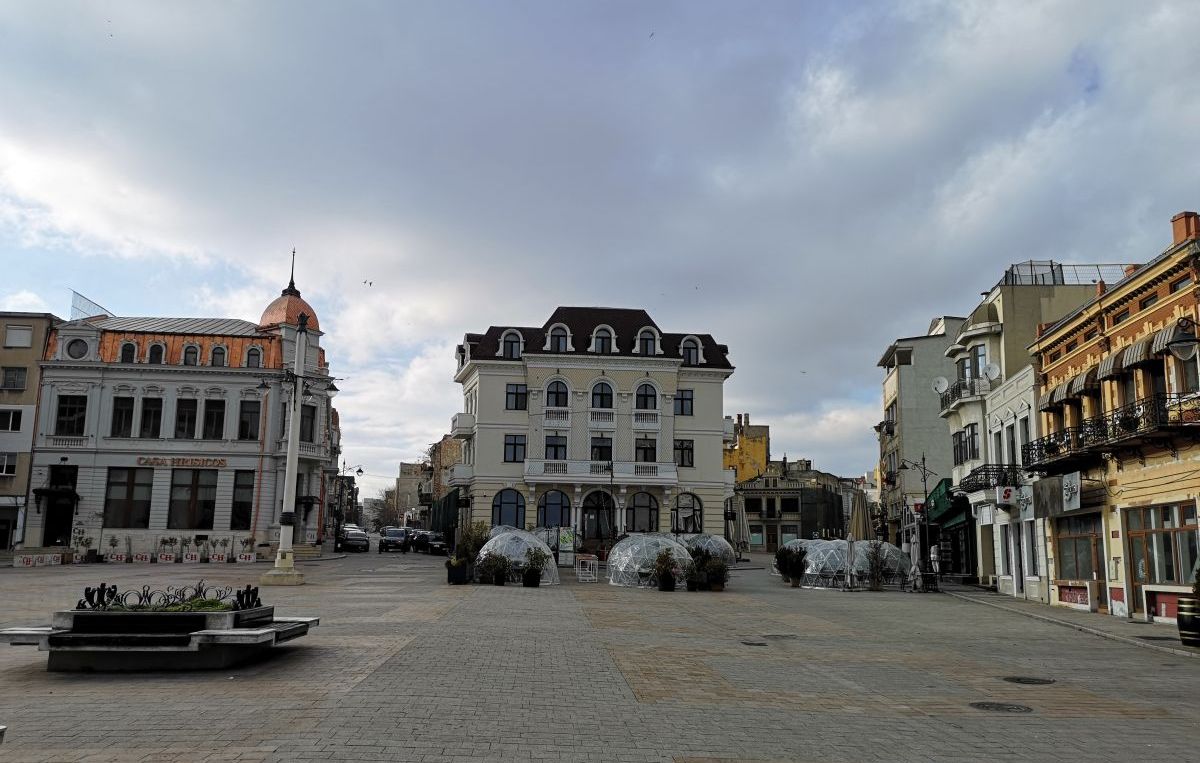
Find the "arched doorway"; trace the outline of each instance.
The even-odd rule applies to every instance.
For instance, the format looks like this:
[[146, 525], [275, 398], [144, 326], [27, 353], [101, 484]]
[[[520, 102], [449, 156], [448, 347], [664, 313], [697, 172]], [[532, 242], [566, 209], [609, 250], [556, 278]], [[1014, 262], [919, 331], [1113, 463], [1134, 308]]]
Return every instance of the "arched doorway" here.
[[580, 549], [586, 553], [595, 553], [610, 546], [615, 536], [615, 503], [611, 495], [604, 491], [597, 490], [589, 494], [584, 498], [581, 515], [581, 530]]
[[701, 533], [703, 528], [701, 500], [691, 493], [682, 493], [676, 498], [672, 521], [673, 531], [677, 533]]

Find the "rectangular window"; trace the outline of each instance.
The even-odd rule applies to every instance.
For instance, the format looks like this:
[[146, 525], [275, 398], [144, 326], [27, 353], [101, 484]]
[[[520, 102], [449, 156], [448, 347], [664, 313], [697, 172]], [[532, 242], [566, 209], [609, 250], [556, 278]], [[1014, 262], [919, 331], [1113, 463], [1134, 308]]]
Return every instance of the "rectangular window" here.
[[527, 385], [523, 384], [506, 384], [506, 410], [527, 410]]
[[194, 439], [196, 435], [196, 430], [198, 403], [196, 399], [177, 399], [176, 404], [175, 431], [174, 435], [175, 439]]
[[315, 406], [309, 405], [301, 405], [300, 429], [299, 438], [301, 442], [311, 443], [314, 442], [316, 410]]
[[[1028, 417], [1024, 417], [1018, 420], [1020, 436], [1020, 444], [1022, 447], [1030, 442], [1030, 426]], [[1022, 450], [1018, 449], [1016, 462], [1019, 463], [1021, 462], [1020, 454]]]
[[204, 407], [204, 415], [202, 431], [202, 439], [211, 440], [224, 439], [225, 407], [225, 400], [205, 400]]
[[113, 405], [110, 436], [114, 438], [128, 438], [133, 436], [133, 422], [135, 401], [133, 397], [114, 397]]
[[160, 437], [162, 414], [162, 400], [158, 398], [143, 398], [139, 435], [143, 438], [156, 438]]
[[1028, 531], [1024, 534], [1028, 540], [1027, 549], [1027, 558], [1026, 571], [1029, 576], [1037, 576], [1039, 573], [1039, 568], [1037, 548], [1036, 523], [1030, 520], [1027, 524]]
[[1068, 342], [1064, 349], [1065, 353], [1069, 353], [1073, 351], [1077, 348], [1078, 344], [1076, 341], [1072, 340], [1071, 342]]
[[1159, 299], [1157, 295], [1152, 294], [1147, 296], [1140, 300], [1139, 305], [1139, 310], [1145, 310], [1155, 305]]
[[1006, 524], [1001, 526], [1001, 574], [1006, 575], [1010, 574], [1010, 526]]
[[15, 476], [16, 472], [18, 453], [8, 453], [0, 452], [0, 477], [10, 477]]
[[750, 539], [750, 544], [753, 546], [759, 546], [763, 545], [763, 525], [749, 525]]
[[798, 534], [799, 526], [794, 524], [783, 524], [780, 528], [780, 543], [786, 543], [797, 538]]
[[108, 468], [107, 485], [103, 519], [105, 528], [148, 528], [149, 524], [154, 469], [149, 468]]
[[970, 358], [963, 358], [956, 361], [957, 375], [957, 380], [964, 381], [972, 378], [972, 370]]
[[1126, 320], [1129, 316], [1129, 310], [1125, 309], [1111, 317], [1110, 321], [1110, 325], [1115, 326]]
[[83, 395], [61, 395], [58, 399], [58, 404], [56, 417], [55, 434], [62, 436], [81, 436], [85, 434], [86, 413], [87, 405], [87, 397]]
[[251, 470], [239, 470], [235, 472], [233, 493], [231, 507], [230, 530], [249, 530], [251, 526], [255, 479], [255, 473]]
[[768, 518], [777, 518], [776, 507], [776, 499], [773, 497], [767, 497], [765, 500], [765, 516]]
[[0, 431], [13, 432], [20, 432], [22, 421], [22, 410], [0, 410]]
[[979, 379], [984, 377], [983, 370], [986, 363], [986, 344], [975, 345], [972, 349], [972, 355], [973, 377]]
[[547, 435], [545, 439], [545, 460], [566, 460], [567, 456], [567, 440], [566, 436], [560, 435]]
[[1009, 464], [1018, 464], [1017, 452], [1016, 427], [1012, 424], [1008, 424], [1005, 430], [1007, 445], [1007, 457], [1004, 463]]
[[1172, 294], [1176, 293], [1189, 286], [1192, 284], [1192, 279], [1190, 275], [1185, 275], [1170, 284], [1169, 289]]
[[258, 441], [259, 437], [259, 430], [261, 414], [261, 402], [257, 400], [244, 400], [240, 402], [239, 411], [238, 440]]
[[526, 440], [525, 435], [520, 435], [510, 434], [505, 436], [504, 441], [504, 462], [511, 463], [523, 462], [525, 460]]
[[1200, 391], [1200, 375], [1198, 375], [1198, 359], [1194, 358], [1187, 361], [1178, 362], [1182, 370], [1182, 393], [1192, 393]]
[[674, 414], [678, 416], [693, 416], [694, 391], [690, 389], [678, 389], [674, 399]]
[[1089, 341], [1095, 338], [1098, 334], [1097, 329], [1090, 329], [1085, 333], [1084, 337], [1084, 341]]
[[644, 463], [653, 463], [657, 461], [657, 451], [656, 439], [652, 438], [637, 438], [635, 441], [635, 453], [636, 461]]
[[612, 439], [607, 436], [595, 436], [591, 438], [591, 461], [612, 461]]
[[681, 467], [694, 467], [694, 440], [690, 439], [676, 439], [674, 442], [674, 455], [676, 466]]
[[1193, 503], [1127, 510], [1128, 532], [1134, 580], [1140, 584], [1190, 585], [1194, 582], [1200, 529]]
[[799, 501], [798, 497], [793, 496], [789, 497], [782, 497], [780, 500], [781, 511], [784, 513], [799, 513]]
[[999, 430], [993, 433], [993, 445], [992, 443], [993, 452], [991, 456], [992, 463], [1005, 464], [1002, 442], [1002, 434]]
[[172, 473], [172, 477], [168, 523], [168, 529], [213, 529], [217, 480], [218, 470], [198, 469], [174, 469]]
[[1099, 549], [1102, 542], [1102, 529], [1100, 515], [1095, 514], [1058, 519], [1056, 525], [1056, 558], [1059, 579], [1078, 580], [1092, 579], [1097, 570], [1097, 557], [1093, 553], [1093, 549]]
[[749, 513], [761, 514], [762, 510], [762, 498], [746, 498], [744, 502], [746, 512]]
[[27, 369], [22, 367], [3, 367], [0, 371], [0, 389], [15, 390], [24, 390], [26, 386]]
[[6, 327], [5, 336], [4, 347], [9, 348], [28, 348], [32, 347], [32, 326], [26, 326], [10, 325]]
[[964, 427], [964, 435], [966, 451], [966, 460], [978, 459], [979, 455], [978, 440], [978, 425], [973, 423]]

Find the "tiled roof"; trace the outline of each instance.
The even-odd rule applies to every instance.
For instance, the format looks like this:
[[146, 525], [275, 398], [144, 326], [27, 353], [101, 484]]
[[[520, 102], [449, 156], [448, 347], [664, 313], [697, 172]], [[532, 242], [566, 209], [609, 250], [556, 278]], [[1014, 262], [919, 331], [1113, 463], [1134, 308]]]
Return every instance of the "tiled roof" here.
[[81, 321], [105, 331], [166, 334], [209, 335], [226, 336], [257, 336], [262, 333], [254, 323], [239, 319], [209, 318], [135, 317], [101, 317], [85, 319]]

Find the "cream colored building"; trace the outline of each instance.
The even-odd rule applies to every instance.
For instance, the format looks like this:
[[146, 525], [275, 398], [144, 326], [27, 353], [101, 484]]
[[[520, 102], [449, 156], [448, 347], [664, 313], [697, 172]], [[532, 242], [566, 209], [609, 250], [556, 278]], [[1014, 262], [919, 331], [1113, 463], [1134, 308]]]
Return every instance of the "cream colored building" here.
[[467, 498], [469, 518], [499, 525], [576, 528], [582, 549], [604, 551], [622, 533], [644, 531], [725, 533], [724, 506], [733, 495], [733, 471], [723, 469], [722, 444], [732, 433], [723, 416], [723, 383], [733, 372], [725, 347], [706, 334], [664, 333], [644, 310], [560, 306], [542, 327], [491, 327], [483, 334], [467, 334], [458, 350], [457, 381], [463, 386], [464, 410], [452, 419], [452, 435], [463, 440], [463, 463], [452, 467], [451, 483]]

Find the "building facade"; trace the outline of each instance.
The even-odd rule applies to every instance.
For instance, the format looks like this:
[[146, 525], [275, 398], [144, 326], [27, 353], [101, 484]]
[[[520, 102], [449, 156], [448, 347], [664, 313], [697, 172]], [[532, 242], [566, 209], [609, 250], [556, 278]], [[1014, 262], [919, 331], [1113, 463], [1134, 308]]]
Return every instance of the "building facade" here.
[[581, 548], [604, 554], [620, 534], [647, 531], [724, 533], [725, 501], [733, 496], [733, 473], [723, 469], [723, 383], [734, 372], [725, 347], [706, 334], [664, 333], [645, 311], [635, 309], [559, 307], [542, 327], [492, 327], [482, 334], [467, 334], [458, 349], [457, 381], [463, 388], [464, 410], [452, 419], [452, 435], [462, 441], [462, 462], [451, 467], [451, 482], [467, 507], [462, 517], [498, 525], [574, 528]]
[[37, 423], [37, 402], [41, 376], [40, 365], [52, 328], [62, 322], [56, 316], [40, 313], [2, 312], [0, 316], [0, 438], [0, 552], [9, 550], [22, 541], [28, 500], [34, 433]]
[[1121, 280], [1111, 287], [1098, 283], [1096, 296], [1080, 308], [1042, 331], [1030, 348], [1041, 365], [1038, 407], [1044, 434], [1024, 447], [1025, 466], [1043, 475], [1035, 485], [1034, 511], [1047, 520], [1051, 603], [1142, 618], [1173, 619], [1179, 595], [1187, 593], [1197, 573], [1200, 525], [1197, 521], [1197, 497], [1200, 493], [1200, 380], [1195, 339], [1200, 277], [1200, 215], [1187, 211], [1172, 218], [1172, 244], [1146, 265], [1129, 267]]
[[[724, 469], [734, 469], [738, 483], [749, 480], [764, 474], [770, 461], [770, 429], [768, 425], [751, 425], [749, 413], [741, 413], [736, 415], [736, 421], [726, 417], [727, 438], [723, 455]], [[732, 439], [728, 438], [729, 431], [732, 426]]]
[[[321, 380], [329, 378], [316, 314], [291, 283], [264, 312], [258, 324], [236, 319], [122, 318], [103, 316], [64, 323], [51, 329], [41, 365], [42, 379], [31, 483], [32, 512], [26, 512], [25, 546], [79, 546], [84, 539], [101, 553], [152, 553], [166, 540], [195, 539], [196, 544], [223, 539], [269, 545], [278, 539], [286, 455], [288, 404], [300, 314], [309, 315], [305, 376]], [[316, 544], [324, 524], [326, 481], [336, 462], [332, 403], [322, 384], [305, 390], [301, 411], [295, 542]]]
[[805, 459], [789, 462], [785, 459], [768, 463], [766, 470], [753, 478], [737, 483], [736, 494], [740, 511], [744, 512], [749, 526], [749, 550], [774, 553], [779, 546], [797, 538], [814, 539], [845, 539], [847, 526], [844, 510], [844, 494], [849, 488], [840, 477], [811, 468], [811, 462]]

